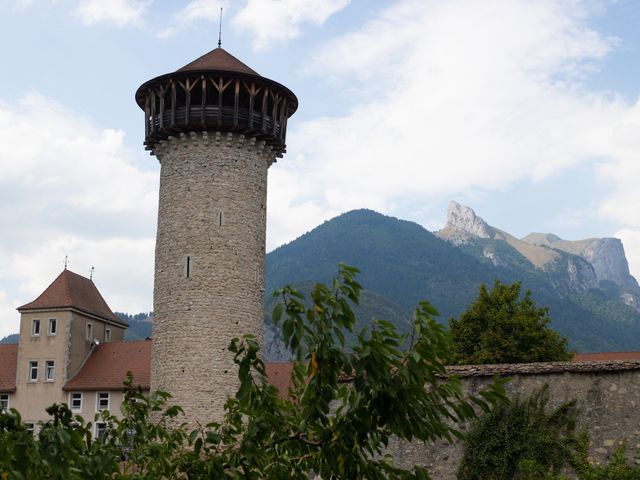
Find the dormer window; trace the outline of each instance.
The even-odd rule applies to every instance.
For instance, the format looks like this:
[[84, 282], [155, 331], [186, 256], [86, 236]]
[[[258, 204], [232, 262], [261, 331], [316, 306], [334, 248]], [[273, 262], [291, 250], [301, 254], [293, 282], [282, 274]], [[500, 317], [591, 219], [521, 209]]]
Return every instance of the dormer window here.
[[32, 336], [39, 336], [40, 334], [40, 320], [38, 319], [34, 319], [32, 323]]
[[57, 335], [57, 319], [53, 318], [51, 318], [50, 320], [49, 318], [48, 329], [48, 335], [53, 336]]

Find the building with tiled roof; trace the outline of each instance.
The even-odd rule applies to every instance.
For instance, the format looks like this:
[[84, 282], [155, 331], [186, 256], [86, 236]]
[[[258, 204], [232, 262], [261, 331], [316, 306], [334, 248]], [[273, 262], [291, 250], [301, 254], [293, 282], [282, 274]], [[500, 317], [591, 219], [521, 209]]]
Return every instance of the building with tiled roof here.
[[[20, 412], [24, 421], [37, 429], [37, 422], [50, 419], [44, 409], [54, 403], [67, 403], [75, 414], [83, 416], [87, 421], [94, 421], [95, 413], [105, 409], [118, 416], [123, 396], [123, 382], [131, 371], [134, 387], [148, 393], [150, 389], [151, 351], [152, 340], [124, 342], [124, 334], [127, 324], [115, 316], [91, 279], [86, 278], [65, 269], [36, 299], [18, 308], [21, 315], [19, 344], [0, 344], [0, 409], [14, 408]], [[267, 375], [283, 396], [287, 394], [291, 373], [291, 364], [285, 363], [266, 364]], [[97, 436], [102, 426], [99, 421], [95, 428]]]
[[[36, 299], [18, 308], [21, 315], [18, 345], [0, 345], [0, 408], [17, 408], [25, 422], [36, 425], [38, 421], [47, 419], [46, 408], [54, 403], [68, 403], [75, 413], [83, 415], [86, 420], [93, 420], [96, 411], [107, 408], [112, 411], [118, 405], [122, 395], [114, 386], [117, 382], [121, 386], [126, 374], [125, 363], [130, 364], [135, 378], [143, 389], [149, 389], [150, 342], [124, 343], [124, 332], [128, 325], [115, 315], [91, 280], [65, 269]], [[77, 389], [69, 389], [68, 385], [78, 385]]]
[[98, 390], [118, 391], [123, 389], [123, 380], [130, 371], [132, 375], [132, 386], [144, 390], [149, 390], [150, 384], [151, 340], [144, 341], [107, 343], [96, 346], [79, 372], [64, 385], [63, 390], [68, 391], [85, 391]]
[[19, 312], [30, 312], [53, 311], [74, 310], [82, 313], [87, 316], [93, 316], [107, 323], [113, 323], [123, 327], [129, 326], [113, 313], [91, 280], [65, 269], [47, 288], [44, 292], [33, 301], [17, 308]]

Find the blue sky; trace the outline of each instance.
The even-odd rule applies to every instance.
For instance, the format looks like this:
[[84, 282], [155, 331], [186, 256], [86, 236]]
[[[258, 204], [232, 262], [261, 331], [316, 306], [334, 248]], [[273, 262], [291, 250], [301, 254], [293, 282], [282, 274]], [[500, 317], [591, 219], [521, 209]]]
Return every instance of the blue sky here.
[[491, 224], [520, 237], [532, 231], [551, 231], [566, 239], [611, 236], [622, 238], [634, 274], [640, 275], [640, 103], [640, 3], [634, 0], [603, 1], [447, 0], [184, 0], [0, 0], [0, 199], [0, 336], [16, 331], [19, 317], [14, 308], [35, 298], [61, 270], [65, 255], [69, 255], [71, 269], [85, 276], [94, 265], [96, 282], [113, 309], [131, 312], [151, 310], [159, 164], [142, 149], [143, 117], [132, 98], [138, 86], [152, 77], [175, 70], [216, 46], [219, 6], [224, 5], [223, 47], [265, 76], [285, 84], [297, 94], [301, 107], [290, 122], [287, 155], [270, 169], [267, 248], [271, 250], [345, 210], [365, 207], [419, 223], [432, 230], [442, 227], [449, 200], [469, 205]]

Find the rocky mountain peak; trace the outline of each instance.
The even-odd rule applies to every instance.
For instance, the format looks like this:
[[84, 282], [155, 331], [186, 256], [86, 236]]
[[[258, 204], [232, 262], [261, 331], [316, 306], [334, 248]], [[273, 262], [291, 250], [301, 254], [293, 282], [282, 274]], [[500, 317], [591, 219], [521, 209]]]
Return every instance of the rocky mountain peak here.
[[474, 236], [481, 238], [492, 238], [494, 235], [494, 229], [486, 223], [483, 219], [476, 215], [473, 209], [467, 206], [463, 206], [452, 200], [449, 204], [447, 211], [447, 223], [445, 228], [453, 228], [462, 230]]
[[558, 242], [562, 241], [562, 239], [556, 235], [552, 233], [538, 233], [534, 232], [521, 239], [521, 240], [531, 244], [537, 245], [550, 246]]

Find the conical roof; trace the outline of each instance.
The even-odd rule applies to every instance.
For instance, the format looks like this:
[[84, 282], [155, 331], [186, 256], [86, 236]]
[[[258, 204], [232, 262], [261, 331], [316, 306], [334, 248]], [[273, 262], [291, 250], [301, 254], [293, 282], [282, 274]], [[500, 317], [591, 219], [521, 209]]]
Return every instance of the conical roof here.
[[111, 310], [97, 289], [93, 281], [70, 271], [65, 269], [47, 288], [44, 292], [33, 301], [18, 308], [19, 312], [34, 310], [40, 310], [66, 308], [73, 308], [94, 315], [103, 319], [125, 325], [128, 325], [118, 318]]
[[231, 71], [259, 76], [259, 74], [225, 50], [219, 47], [205, 54], [176, 71], [180, 72], [182, 71], [199, 70]]

